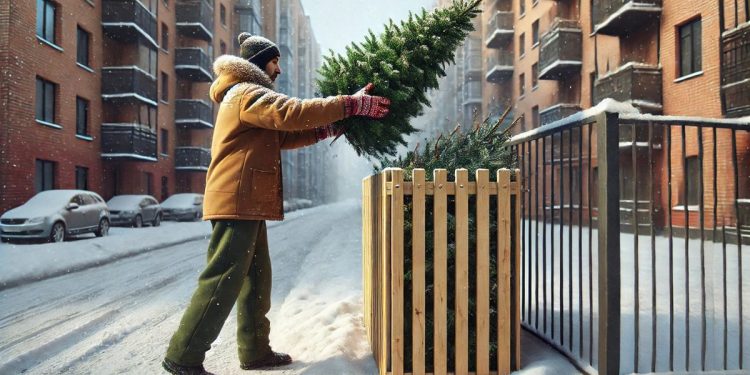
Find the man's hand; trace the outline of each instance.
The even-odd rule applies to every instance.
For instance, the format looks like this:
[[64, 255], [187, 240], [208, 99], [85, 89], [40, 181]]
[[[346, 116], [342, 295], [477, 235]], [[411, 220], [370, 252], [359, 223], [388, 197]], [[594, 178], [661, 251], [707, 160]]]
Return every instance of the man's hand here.
[[384, 97], [368, 95], [374, 87], [373, 83], [369, 83], [362, 89], [353, 95], [344, 96], [345, 102], [345, 112], [347, 117], [352, 116], [365, 116], [377, 119], [385, 117], [389, 112], [390, 100]]

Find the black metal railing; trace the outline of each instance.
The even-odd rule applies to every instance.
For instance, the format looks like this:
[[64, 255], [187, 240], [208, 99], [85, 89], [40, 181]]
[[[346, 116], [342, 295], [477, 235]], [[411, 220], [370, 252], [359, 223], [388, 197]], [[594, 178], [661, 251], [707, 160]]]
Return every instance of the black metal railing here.
[[513, 39], [514, 31], [513, 16], [513, 12], [507, 11], [497, 11], [490, 19], [485, 42], [485, 46], [488, 48], [500, 48], [505, 45]]
[[155, 16], [137, 0], [103, 0], [102, 5], [102, 25], [106, 34], [112, 38], [130, 41], [136, 40], [140, 37], [146, 39], [155, 47], [157, 46], [157, 21]]
[[213, 111], [208, 101], [197, 99], [178, 99], [175, 103], [175, 121], [178, 126], [182, 128], [197, 129], [213, 127]]
[[587, 372], [604, 374], [713, 371], [747, 369], [747, 351], [743, 343], [748, 313], [742, 298], [747, 299], [749, 277], [742, 250], [750, 246], [750, 231], [745, 232], [745, 206], [750, 199], [750, 122], [740, 120], [684, 118], [625, 113], [593, 112], [588, 118], [582, 112], [561, 121], [513, 137], [510, 143], [520, 158], [523, 187], [522, 201], [521, 308], [524, 327], [560, 350]]
[[157, 147], [157, 137], [154, 131], [145, 126], [136, 124], [102, 124], [101, 134], [102, 148], [102, 157], [109, 159], [128, 159], [157, 161], [156, 157]]
[[211, 161], [211, 156], [210, 149], [197, 147], [177, 147], [175, 151], [175, 167], [179, 170], [199, 170], [204, 171], [208, 169]]
[[582, 33], [580, 24], [574, 20], [568, 20], [557, 18], [551, 25], [549, 30], [541, 36], [540, 56], [539, 67], [539, 79], [561, 79], [573, 73], [579, 73], [582, 65]]
[[598, 0], [593, 2], [593, 17], [595, 32], [610, 35], [626, 35], [639, 27], [661, 16], [661, 12], [662, 0]]
[[104, 99], [146, 99], [155, 103], [157, 99], [157, 82], [155, 78], [139, 68], [131, 67], [106, 67], [102, 69], [102, 94]]
[[724, 113], [729, 117], [740, 117], [750, 115], [750, 28], [747, 24], [742, 27], [726, 32], [722, 37], [722, 75], [721, 79], [724, 108]]
[[212, 81], [211, 67], [212, 63], [211, 58], [202, 48], [193, 47], [191, 48], [175, 48], [175, 70], [180, 77], [193, 81], [206, 82]]
[[610, 98], [622, 102], [629, 102], [645, 111], [659, 113], [662, 109], [662, 74], [660, 68], [648, 65], [633, 63], [629, 63], [624, 65], [617, 70], [595, 81], [594, 96], [596, 102], [600, 102], [606, 98]]
[[214, 21], [214, 8], [211, 3], [201, 0], [177, 0], [176, 13], [176, 24], [178, 31], [185, 36], [209, 41], [213, 39]]

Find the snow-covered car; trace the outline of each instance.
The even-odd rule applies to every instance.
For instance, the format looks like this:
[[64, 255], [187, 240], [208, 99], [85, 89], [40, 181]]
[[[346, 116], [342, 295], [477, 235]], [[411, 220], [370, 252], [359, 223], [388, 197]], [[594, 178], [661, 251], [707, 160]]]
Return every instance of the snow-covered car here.
[[164, 220], [198, 220], [202, 217], [203, 207], [203, 194], [187, 193], [183, 193], [181, 194], [176, 194], [171, 196], [161, 204]]
[[110, 213], [111, 225], [117, 225], [132, 226], [138, 228], [142, 227], [146, 223], [155, 226], [159, 226], [162, 219], [162, 210], [161, 206], [155, 198], [148, 195], [118, 195], [110, 199], [107, 203]]
[[53, 242], [62, 242], [67, 236], [92, 232], [99, 237], [107, 235], [110, 224], [108, 207], [103, 199], [95, 192], [80, 190], [49, 190], [38, 193], [23, 205], [5, 212], [0, 218], [0, 236], [4, 239], [47, 239]]

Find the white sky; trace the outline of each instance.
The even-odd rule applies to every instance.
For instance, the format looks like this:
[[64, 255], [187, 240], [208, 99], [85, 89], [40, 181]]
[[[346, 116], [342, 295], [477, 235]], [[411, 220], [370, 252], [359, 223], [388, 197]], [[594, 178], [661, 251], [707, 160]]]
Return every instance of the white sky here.
[[354, 41], [358, 42], [363, 40], [369, 28], [377, 34], [381, 31], [384, 24], [391, 18], [396, 22], [408, 17], [409, 11], [417, 12], [424, 8], [431, 9], [436, 0], [301, 0], [306, 14], [310, 16], [311, 22], [317, 39], [324, 55], [328, 55], [328, 50], [332, 49], [337, 52], [343, 52], [345, 47]]

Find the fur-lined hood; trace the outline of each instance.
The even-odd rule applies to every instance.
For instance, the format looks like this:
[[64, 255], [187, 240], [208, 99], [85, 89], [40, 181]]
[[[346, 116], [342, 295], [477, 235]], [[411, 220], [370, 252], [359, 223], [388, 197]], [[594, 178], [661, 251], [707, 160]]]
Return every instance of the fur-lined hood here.
[[246, 83], [253, 84], [265, 87], [269, 89], [273, 89], [273, 83], [268, 75], [256, 65], [240, 57], [229, 55], [222, 55], [216, 59], [213, 65], [214, 72], [217, 78], [212, 84], [210, 90], [210, 98], [215, 102], [220, 103], [229, 89], [239, 83]]

